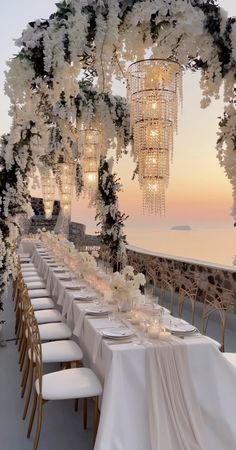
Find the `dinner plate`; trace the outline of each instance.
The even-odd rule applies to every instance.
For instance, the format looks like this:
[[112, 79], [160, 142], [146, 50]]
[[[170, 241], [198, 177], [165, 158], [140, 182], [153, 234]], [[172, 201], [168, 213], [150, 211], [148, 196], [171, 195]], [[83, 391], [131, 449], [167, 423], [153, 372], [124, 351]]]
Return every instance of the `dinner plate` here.
[[94, 305], [93, 307], [86, 308], [85, 310], [86, 314], [94, 316], [101, 315], [103, 316], [108, 314], [110, 311], [106, 308], [102, 307], [98, 305]]
[[77, 284], [66, 284], [65, 287], [65, 289], [72, 290], [79, 290], [81, 289], [81, 285]]
[[131, 329], [127, 328], [105, 328], [107, 329], [103, 329], [102, 332], [103, 337], [107, 337], [105, 338], [116, 340], [125, 339], [134, 335], [134, 333]]
[[75, 302], [92, 302], [96, 299], [93, 297], [88, 297], [84, 296], [82, 297], [74, 297]]
[[182, 322], [184, 323], [178, 323], [176, 324], [172, 323], [169, 327], [168, 325], [168, 330], [173, 334], [188, 334], [193, 333], [196, 331], [196, 327], [186, 322]]
[[[60, 279], [58, 280], [65, 281], [70, 281], [71, 280], [71, 276], [65, 274], [65, 272], [63, 272], [62, 271], [62, 275], [58, 277]], [[64, 276], [63, 274], [64, 273]]]

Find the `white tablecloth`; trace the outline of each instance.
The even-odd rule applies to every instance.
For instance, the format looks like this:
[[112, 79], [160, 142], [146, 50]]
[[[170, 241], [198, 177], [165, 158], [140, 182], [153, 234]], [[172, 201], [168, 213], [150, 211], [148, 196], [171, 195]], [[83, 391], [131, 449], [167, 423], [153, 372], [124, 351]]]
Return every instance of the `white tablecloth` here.
[[[104, 385], [100, 422], [94, 450], [236, 450], [236, 429], [235, 425], [236, 409], [236, 369], [227, 362], [214, 344], [201, 335], [187, 337], [183, 340], [172, 336], [170, 343], [157, 341], [157, 348], [148, 344], [140, 345], [132, 343], [111, 345], [101, 337], [101, 328], [120, 325], [106, 318], [91, 318], [81, 312], [88, 304], [73, 301], [73, 293], [66, 290], [63, 281], [54, 276], [54, 293], [60, 294], [64, 290], [60, 301], [65, 314], [69, 313], [69, 323], [75, 330], [82, 313], [82, 326], [79, 332], [79, 342], [85, 354], [86, 363], [95, 371]], [[188, 397], [189, 405], [193, 404], [192, 423], [185, 413], [188, 426], [184, 427], [189, 436], [191, 425], [195, 424], [195, 432], [200, 433], [192, 448], [185, 446], [188, 441], [183, 434], [181, 444], [173, 443], [173, 421], [163, 419], [173, 412], [174, 407], [171, 403], [170, 386], [174, 387], [172, 394], [174, 398], [179, 392], [176, 388], [176, 377], [169, 371], [168, 383], [163, 377], [161, 382], [155, 384], [155, 380], [160, 381], [160, 367], [168, 372], [173, 354], [178, 354], [179, 346], [184, 348], [184, 362], [181, 367], [177, 357], [178, 378]], [[158, 346], [162, 352], [159, 363], [150, 365], [150, 358], [153, 359], [153, 353], [158, 352]], [[34, 255], [33, 260], [41, 265], [41, 271], [44, 271], [47, 264], [42, 258]], [[170, 345], [175, 353], [163, 352], [164, 347]], [[186, 377], [179, 376], [186, 365]], [[173, 420], [179, 422], [178, 414]], [[163, 388], [168, 389], [164, 397]], [[172, 437], [167, 439], [171, 433]]]
[[36, 244], [40, 243], [40, 241], [36, 239], [34, 240], [26, 239], [22, 239], [20, 243], [19, 249], [19, 253], [26, 253], [32, 255], [35, 249]]

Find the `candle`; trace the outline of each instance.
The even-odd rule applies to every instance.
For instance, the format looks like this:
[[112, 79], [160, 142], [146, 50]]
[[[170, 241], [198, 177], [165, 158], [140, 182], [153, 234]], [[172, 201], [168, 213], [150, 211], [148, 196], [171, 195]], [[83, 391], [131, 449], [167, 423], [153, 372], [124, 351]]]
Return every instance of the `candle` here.
[[164, 328], [160, 330], [159, 333], [159, 338], [162, 339], [168, 339], [171, 335], [171, 333]]
[[140, 318], [140, 313], [136, 311], [132, 313], [130, 317], [130, 322], [135, 325], [140, 323], [141, 317]]
[[152, 338], [158, 338], [159, 336], [160, 330], [159, 326], [155, 325], [150, 325], [148, 328], [148, 336]]

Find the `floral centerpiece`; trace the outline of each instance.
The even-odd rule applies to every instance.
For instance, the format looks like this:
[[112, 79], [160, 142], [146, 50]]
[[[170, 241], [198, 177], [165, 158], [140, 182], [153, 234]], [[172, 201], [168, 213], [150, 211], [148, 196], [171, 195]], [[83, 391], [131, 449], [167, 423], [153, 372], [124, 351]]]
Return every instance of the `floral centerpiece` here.
[[144, 286], [146, 281], [145, 276], [141, 273], [134, 274], [134, 268], [131, 266], [127, 266], [120, 272], [115, 272], [112, 277], [110, 285], [112, 291], [112, 295], [114, 303], [117, 303], [119, 311], [123, 312], [127, 312], [131, 310], [135, 304], [139, 303], [141, 298], [140, 286]]

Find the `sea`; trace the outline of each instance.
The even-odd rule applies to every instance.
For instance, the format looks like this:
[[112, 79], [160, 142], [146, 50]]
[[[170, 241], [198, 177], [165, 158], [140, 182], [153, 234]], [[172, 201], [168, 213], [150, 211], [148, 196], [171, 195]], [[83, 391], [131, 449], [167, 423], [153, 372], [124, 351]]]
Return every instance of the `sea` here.
[[143, 231], [131, 228], [126, 229], [127, 234], [128, 244], [142, 249], [173, 256], [175, 256], [213, 263], [226, 266], [236, 266], [236, 228], [232, 228], [216, 229], [202, 229], [180, 230], [149, 230]]

